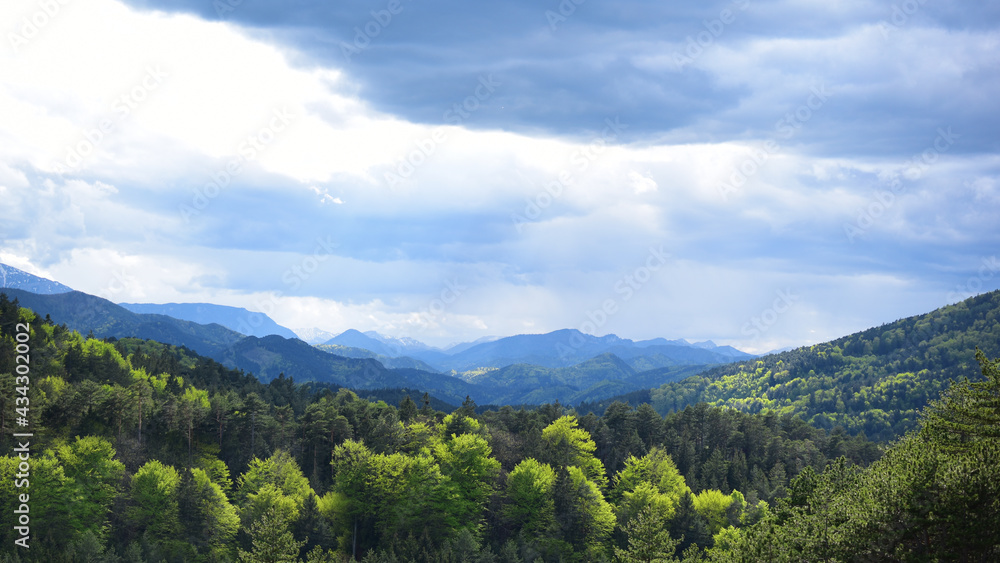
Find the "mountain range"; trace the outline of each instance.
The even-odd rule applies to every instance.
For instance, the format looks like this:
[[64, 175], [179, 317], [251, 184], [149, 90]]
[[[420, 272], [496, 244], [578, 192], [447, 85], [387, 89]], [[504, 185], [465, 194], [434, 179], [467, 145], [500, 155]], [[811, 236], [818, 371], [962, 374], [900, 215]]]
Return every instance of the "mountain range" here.
[[[96, 296], [74, 291], [55, 291], [66, 286], [5, 267], [6, 282], [50, 292], [43, 294], [15, 288], [2, 289], [10, 298], [73, 329], [102, 338], [138, 337], [184, 347], [234, 368], [241, 369], [266, 382], [284, 375], [300, 382], [313, 381], [360, 389], [398, 388], [426, 392], [456, 406], [468, 395], [480, 404], [539, 404], [557, 401], [567, 404], [607, 405], [614, 397], [651, 404], [662, 414], [701, 402], [753, 412], [764, 410], [797, 413], [814, 425], [830, 428], [837, 425], [884, 439], [915, 426], [919, 410], [954, 378], [975, 373], [973, 355], [977, 346], [992, 357], [1000, 354], [1000, 290], [927, 313], [812, 346], [758, 357], [712, 343], [661, 339], [635, 341], [611, 335], [595, 336], [569, 329], [540, 334], [491, 337], [438, 350], [412, 339], [396, 339], [376, 333], [348, 330], [316, 346], [280, 335], [246, 335], [218, 323], [203, 324], [158, 313], [136, 312]], [[167, 305], [204, 320], [229, 315], [230, 325], [248, 311], [205, 304]], [[165, 309], [131, 304], [139, 312]]]
[[368, 350], [385, 357], [409, 357], [425, 363], [440, 371], [462, 372], [484, 368], [500, 368], [517, 364], [526, 364], [550, 368], [570, 367], [603, 354], [611, 353], [626, 361], [631, 368], [639, 371], [679, 365], [717, 364], [755, 357], [728, 346], [716, 346], [711, 342], [690, 344], [683, 340], [667, 340], [662, 338], [642, 341], [634, 341], [613, 335], [593, 336], [574, 329], [565, 329], [543, 334], [526, 334], [500, 338], [489, 338], [477, 343], [460, 344], [445, 350], [433, 348], [413, 340], [392, 339], [373, 332], [363, 333], [350, 329], [323, 344]]
[[[283, 374], [300, 382], [313, 381], [360, 389], [401, 388], [422, 390], [456, 406], [468, 395], [481, 404], [535, 404], [558, 400], [564, 403], [596, 399], [658, 385], [721, 363], [722, 357], [702, 348], [658, 345], [636, 346], [634, 342], [616, 337], [592, 337], [576, 331], [558, 331], [544, 335], [523, 335], [477, 344], [460, 351], [449, 365], [473, 366], [486, 372], [457, 372], [443, 373], [415, 358], [380, 356], [369, 350], [335, 345], [311, 346], [296, 338], [246, 336], [216, 323], [205, 325], [160, 314], [136, 313], [102, 298], [75, 291], [47, 296], [10, 288], [2, 290], [9, 298], [74, 330], [100, 338], [137, 337], [185, 347], [232, 368], [242, 369], [267, 383]], [[452, 358], [446, 352], [403, 341], [409, 350], [438, 360]], [[572, 362], [587, 355], [585, 351], [610, 348], [630, 354], [628, 362], [604, 350], [595, 357]], [[631, 364], [669, 363], [671, 367], [646, 370], [633, 368]], [[563, 359], [558, 357], [559, 345], [581, 344]], [[675, 348], [684, 353], [673, 359], [661, 356], [665, 348]], [[368, 340], [357, 342], [375, 347], [370, 341], [382, 342], [369, 335], [361, 335]], [[550, 356], [544, 355], [545, 346], [552, 346]], [[524, 351], [517, 353], [516, 345], [524, 345]], [[643, 350], [660, 354], [638, 355]], [[357, 338], [356, 330], [345, 337]], [[538, 364], [526, 363], [533, 358]]]

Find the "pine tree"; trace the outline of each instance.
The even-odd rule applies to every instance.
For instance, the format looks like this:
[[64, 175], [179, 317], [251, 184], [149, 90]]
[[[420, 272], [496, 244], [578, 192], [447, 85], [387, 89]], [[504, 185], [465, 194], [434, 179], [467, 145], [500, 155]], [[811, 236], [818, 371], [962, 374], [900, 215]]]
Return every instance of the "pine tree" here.
[[300, 549], [306, 542], [297, 542], [276, 511], [272, 508], [266, 512], [250, 526], [250, 535], [252, 539], [253, 549], [250, 553], [240, 548], [238, 556], [240, 563], [297, 563]]
[[406, 394], [399, 405], [399, 417], [402, 422], [408, 423], [416, 417], [418, 410], [416, 404], [410, 396], [409, 394]]
[[953, 382], [950, 388], [945, 392], [940, 400], [932, 402], [924, 412], [924, 435], [946, 449], [952, 450], [965, 449], [971, 443], [984, 440], [1000, 443], [1000, 358], [990, 361], [978, 347], [975, 354], [985, 380], [972, 382], [967, 379], [957, 383]]
[[632, 519], [622, 528], [628, 539], [627, 549], [615, 548], [615, 560], [620, 563], [673, 563], [679, 561], [673, 555], [680, 540], [672, 538], [666, 528], [666, 523], [660, 514], [651, 508], [647, 508]]

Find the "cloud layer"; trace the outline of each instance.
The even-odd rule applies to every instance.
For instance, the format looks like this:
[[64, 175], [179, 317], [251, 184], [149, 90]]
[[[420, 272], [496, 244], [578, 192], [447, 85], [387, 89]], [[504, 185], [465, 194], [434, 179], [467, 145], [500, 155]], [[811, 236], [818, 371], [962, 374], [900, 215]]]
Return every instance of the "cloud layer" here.
[[461, 11], [437, 2], [296, 3], [294, 7], [248, 0], [220, 12], [209, 2], [96, 2], [86, 5], [13, 2], [3, 9], [7, 43], [0, 58], [0, 259], [114, 301], [212, 301], [266, 311], [285, 326], [375, 330], [436, 343], [570, 327], [631, 337], [711, 338], [752, 351], [816, 342], [927, 310], [998, 286], [998, 112], [1000, 40], [996, 7], [978, 7], [959, 13], [932, 3], [818, 5], [804, 2], [720, 2], [680, 8], [651, 3], [505, 3]]

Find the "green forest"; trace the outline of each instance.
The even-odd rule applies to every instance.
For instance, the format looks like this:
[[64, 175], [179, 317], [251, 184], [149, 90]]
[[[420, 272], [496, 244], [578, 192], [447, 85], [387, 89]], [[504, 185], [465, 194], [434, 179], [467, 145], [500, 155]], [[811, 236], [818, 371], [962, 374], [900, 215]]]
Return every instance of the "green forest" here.
[[[739, 366], [738, 374], [717, 373], [654, 391], [654, 405], [613, 402], [598, 415], [550, 403], [533, 409], [478, 409], [471, 399], [452, 411], [430, 397], [397, 390], [371, 394], [278, 378], [266, 383], [183, 348], [140, 339], [101, 340], [78, 334], [0, 296], [0, 496], [0, 562], [335, 562], [846, 561], [1000, 561], [1000, 360], [996, 360], [996, 318], [982, 327], [984, 352], [944, 356], [953, 347], [933, 325], [919, 342], [899, 343], [886, 326], [809, 352], [798, 351]], [[18, 488], [17, 419], [30, 404], [30, 486]], [[30, 549], [16, 548], [19, 496], [30, 492]], [[947, 380], [923, 382], [920, 367], [932, 361], [948, 362]], [[883, 387], [870, 383], [898, 362], [913, 375]], [[860, 365], [873, 341], [872, 353], [887, 345], [904, 351]], [[741, 384], [757, 400], [753, 405], [735, 404]], [[30, 376], [18, 370], [24, 350], [30, 350]], [[889, 426], [864, 426], [881, 409]]]
[[821, 344], [710, 369], [696, 376], [664, 385], [651, 393], [651, 400], [658, 412], [664, 413], [702, 402], [752, 413], [766, 411], [797, 414], [814, 426], [831, 429], [839, 425], [852, 433], [863, 432], [869, 437], [881, 441], [893, 440], [918, 427], [922, 409], [949, 387], [950, 380], [975, 376], [978, 371], [975, 358], [975, 349], [980, 348], [990, 357], [1000, 356], [1000, 291], [992, 291], [923, 315], [908, 318]]

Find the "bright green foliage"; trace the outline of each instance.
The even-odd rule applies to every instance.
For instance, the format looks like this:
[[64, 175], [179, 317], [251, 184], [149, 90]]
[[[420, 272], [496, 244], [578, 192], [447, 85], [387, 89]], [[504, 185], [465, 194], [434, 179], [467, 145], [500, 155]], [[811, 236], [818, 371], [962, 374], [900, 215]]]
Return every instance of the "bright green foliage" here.
[[734, 550], [738, 549], [742, 544], [743, 540], [743, 533], [741, 529], [736, 527], [731, 526], [723, 528], [717, 533], [713, 537], [712, 547], [705, 552], [709, 561], [725, 561], [734, 557]]
[[656, 486], [648, 482], [641, 482], [632, 490], [624, 493], [617, 506], [618, 521], [623, 524], [628, 522], [639, 514], [645, 511], [651, 511], [665, 518], [671, 518], [675, 511], [679, 499], [674, 499], [660, 492]]
[[574, 466], [568, 466], [557, 477], [557, 481], [553, 489], [553, 494], [555, 498], [556, 522], [555, 538], [572, 547], [576, 553], [582, 554], [585, 560], [593, 560], [605, 557], [606, 543], [615, 526], [616, 520], [613, 509], [605, 500], [597, 484], [590, 480], [581, 468]]
[[439, 434], [442, 439], [447, 439], [453, 436], [465, 434], [472, 434], [481, 433], [482, 429], [480, 423], [474, 418], [465, 415], [459, 412], [456, 412], [445, 416], [440, 427]]
[[[399, 453], [389, 455], [373, 453], [360, 443], [349, 440], [336, 448], [333, 455], [334, 491], [346, 499], [346, 517], [341, 520], [341, 547], [353, 546], [356, 537], [360, 537], [360, 546], [365, 549], [380, 538], [388, 538], [409, 533], [427, 534], [436, 545], [461, 527], [460, 517], [468, 508], [457, 501], [455, 490], [434, 459], [425, 453], [412, 456]], [[353, 525], [360, 525], [360, 531], [355, 535]]]
[[550, 526], [554, 517], [554, 501], [551, 493], [557, 476], [552, 467], [529, 457], [518, 464], [507, 478], [507, 493], [510, 503], [506, 509], [506, 515], [513, 523], [515, 527], [524, 530], [526, 534], [534, 536]]
[[678, 411], [701, 402], [757, 414], [765, 409], [781, 414], [798, 414], [807, 422], [826, 429], [839, 425], [853, 433], [863, 430], [867, 436], [885, 440], [896, 438], [918, 426], [920, 410], [949, 386], [949, 381], [971, 373], [973, 353], [977, 344], [990, 356], [1000, 355], [1000, 291], [993, 291], [926, 314], [901, 320], [829, 342], [709, 370], [697, 376], [666, 384], [652, 392], [652, 403], [659, 413]]
[[734, 501], [733, 496], [725, 494], [717, 490], [704, 490], [693, 497], [694, 509], [708, 520], [710, 533], [714, 535], [720, 531], [727, 523], [727, 510]]
[[73, 481], [65, 476], [63, 468], [53, 456], [43, 456], [30, 461], [30, 477], [26, 487], [16, 487], [17, 483], [25, 484], [22, 477], [18, 478], [20, 459], [15, 456], [0, 457], [0, 499], [4, 499], [7, 509], [0, 512], [0, 538], [5, 546], [13, 545], [14, 538], [18, 537], [13, 528], [17, 521], [13, 511], [21, 505], [18, 495], [29, 494], [29, 506], [32, 531], [38, 530], [37, 537], [54, 547], [65, 547], [75, 534], [70, 532], [75, 529], [86, 529], [86, 522], [75, 522], [70, 514], [70, 504], [66, 500], [72, 498], [75, 493]]
[[107, 440], [97, 437], [90, 436], [82, 438], [78, 437], [72, 444], [60, 446], [56, 451], [56, 456], [63, 468], [66, 477], [72, 480], [73, 495], [65, 499], [68, 503], [74, 527], [81, 532], [88, 530], [94, 532], [97, 537], [103, 538], [108, 524], [108, 513], [119, 491], [121, 478], [124, 472], [124, 465], [114, 458], [115, 451]]
[[[314, 494], [308, 482], [295, 460], [285, 450], [280, 450], [265, 460], [257, 458], [251, 461], [245, 473], [238, 479], [235, 499], [240, 504], [251, 495], [261, 491], [266, 485], [270, 485], [284, 496], [291, 500], [295, 507], [295, 513], [301, 507], [307, 497]], [[260, 515], [255, 515], [255, 520]]]
[[655, 508], [647, 507], [638, 513], [622, 527], [627, 539], [627, 549], [615, 548], [615, 562], [620, 563], [679, 563], [674, 554], [679, 541], [672, 538], [666, 528], [666, 519]]
[[378, 454], [374, 459], [374, 478], [373, 483], [379, 508], [379, 527], [383, 537], [411, 531], [424, 530], [436, 541], [444, 540], [461, 527], [458, 516], [466, 510], [456, 502], [455, 494], [433, 458], [425, 455], [409, 456], [402, 454]]
[[654, 448], [646, 455], [639, 459], [632, 455], [627, 459], [623, 468], [614, 478], [614, 485], [608, 497], [619, 504], [619, 514], [625, 521], [646, 506], [657, 506], [665, 518], [671, 518], [682, 496], [690, 490], [670, 456], [662, 449]]
[[[732, 549], [713, 558], [725, 561], [788, 560], [934, 561], [938, 560], [995, 561], [1000, 557], [1000, 539], [995, 532], [1000, 528], [1000, 444], [992, 438], [998, 430], [989, 410], [988, 385], [976, 386], [965, 382], [946, 394], [946, 398], [933, 404], [925, 417], [934, 428], [908, 434], [888, 450], [883, 458], [863, 471], [849, 467], [842, 460], [829, 466], [821, 475], [808, 468], [792, 481], [788, 499], [732, 540]], [[993, 381], [995, 363], [979, 357], [988, 381]], [[967, 416], [981, 416], [979, 427], [966, 426]]]
[[228, 494], [231, 490], [233, 485], [228, 467], [224, 462], [213, 456], [206, 455], [197, 460], [197, 465], [199, 469], [203, 470], [209, 479], [214, 483], [218, 485], [223, 492]]
[[240, 510], [241, 521], [246, 525], [258, 520], [266, 513], [271, 513], [275, 523], [282, 523], [287, 527], [299, 517], [299, 507], [294, 498], [286, 495], [276, 486], [270, 483], [266, 483], [255, 492], [248, 494]]
[[180, 531], [177, 491], [180, 480], [179, 472], [171, 466], [164, 465], [159, 460], [151, 460], [142, 466], [132, 477], [131, 499], [134, 505], [129, 509], [129, 519], [139, 530], [148, 530], [153, 536], [165, 539], [175, 537]]
[[441, 442], [442, 438], [436, 433], [432, 427], [423, 422], [415, 422], [406, 426], [404, 437], [404, 444], [401, 449], [407, 453], [414, 454], [425, 448], [431, 449]]
[[500, 468], [500, 463], [491, 457], [492, 451], [486, 439], [474, 434], [463, 434], [439, 444], [434, 449], [434, 456], [438, 460], [443, 475], [449, 479], [450, 487], [454, 489], [455, 502], [458, 521], [465, 527], [475, 528], [482, 515], [486, 502], [493, 491], [493, 484]]
[[563, 467], [574, 466], [580, 468], [588, 478], [603, 489], [607, 483], [604, 466], [594, 455], [596, 445], [588, 432], [578, 427], [577, 418], [573, 415], [567, 415], [559, 418], [553, 422], [542, 431], [542, 439], [545, 447], [546, 459], [553, 467]]
[[212, 553], [219, 557], [227, 553], [240, 525], [240, 520], [236, 509], [228, 500], [221, 486], [213, 480], [204, 469], [194, 468], [182, 478], [178, 491], [178, 503], [183, 520], [187, 542], [203, 553]]

